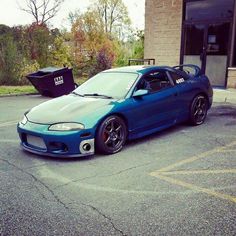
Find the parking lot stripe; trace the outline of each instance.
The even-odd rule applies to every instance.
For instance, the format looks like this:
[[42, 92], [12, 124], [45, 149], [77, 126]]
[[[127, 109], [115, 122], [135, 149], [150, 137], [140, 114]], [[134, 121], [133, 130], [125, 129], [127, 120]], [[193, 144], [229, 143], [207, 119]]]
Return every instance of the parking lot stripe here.
[[0, 143], [19, 143], [19, 140], [9, 139], [0, 139]]
[[212, 154], [221, 153], [227, 151], [235, 151], [234, 146], [236, 146], [236, 141], [234, 141], [224, 146], [220, 147], [218, 147], [213, 149], [194, 156], [180, 161], [163, 168], [160, 169], [156, 171], [149, 173], [151, 176], [156, 177], [169, 183], [187, 188], [198, 192], [205, 193], [209, 195], [214, 196], [218, 198], [230, 201], [234, 203], [236, 203], [236, 197], [226, 194], [221, 193], [207, 188], [197, 186], [168, 176], [169, 175], [176, 175], [180, 174], [184, 175], [203, 174], [224, 174], [229, 173], [234, 174], [236, 173], [236, 169], [213, 170], [193, 170], [173, 171], [176, 167], [180, 167], [180, 166], [194, 162], [194, 161], [202, 159], [208, 157], [214, 158], [215, 156]]
[[151, 175], [160, 179], [168, 182], [172, 184], [181, 186], [195, 191], [205, 193], [212, 196], [222, 199], [230, 201], [234, 203], [236, 203], [236, 197], [235, 197], [225, 194], [217, 192], [216, 191], [201, 187], [179, 180], [166, 176], [160, 175], [153, 172]]
[[182, 166], [182, 165], [191, 163], [197, 160], [205, 158], [210, 155], [221, 152], [228, 149], [228, 148], [236, 145], [236, 141], [234, 141], [224, 146], [215, 148], [213, 149], [202, 153], [186, 159], [180, 161], [163, 168], [159, 169], [158, 172], [164, 172], [169, 171], [177, 167]]
[[236, 174], [236, 169], [222, 169], [220, 170], [196, 170], [180, 171], [176, 171], [162, 172], [159, 174], [164, 175], [184, 175], [201, 174], [225, 174], [229, 173]]
[[11, 125], [15, 125], [20, 121], [18, 120], [14, 120], [16, 121], [11, 121], [5, 122], [0, 124], [0, 128], [4, 127], [13, 126]]
[[236, 149], [229, 149], [227, 150], [223, 150], [220, 152], [225, 153], [232, 152], [236, 152]]

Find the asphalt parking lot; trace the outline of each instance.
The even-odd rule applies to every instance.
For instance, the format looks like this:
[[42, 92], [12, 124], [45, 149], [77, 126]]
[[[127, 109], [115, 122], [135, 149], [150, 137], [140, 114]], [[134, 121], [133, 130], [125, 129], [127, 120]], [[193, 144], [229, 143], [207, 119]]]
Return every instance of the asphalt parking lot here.
[[48, 158], [26, 153], [20, 149], [18, 136], [16, 132], [16, 124], [22, 117], [24, 111], [46, 100], [40, 96], [21, 96], [17, 97], [4, 97], [0, 98], [0, 201], [0, 235], [129, 235], [236, 235], [236, 102], [231, 103], [226, 99], [220, 100], [218, 96], [209, 112], [206, 122], [202, 126], [194, 127], [183, 124], [144, 138], [130, 142], [126, 146], [120, 153], [110, 156], [96, 155], [90, 158], [64, 159]]

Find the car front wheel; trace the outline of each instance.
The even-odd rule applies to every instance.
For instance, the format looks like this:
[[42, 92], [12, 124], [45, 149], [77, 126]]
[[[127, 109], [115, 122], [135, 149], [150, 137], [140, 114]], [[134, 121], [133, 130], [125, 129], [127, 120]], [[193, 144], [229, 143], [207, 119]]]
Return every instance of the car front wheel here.
[[206, 97], [202, 95], [197, 95], [193, 100], [191, 105], [190, 112], [190, 123], [193, 125], [199, 125], [203, 123], [204, 122], [207, 115], [208, 103]]
[[108, 117], [100, 124], [96, 137], [96, 148], [101, 152], [105, 154], [113, 154], [119, 152], [123, 147], [126, 141], [127, 133], [127, 128], [125, 123], [121, 117], [113, 115]]

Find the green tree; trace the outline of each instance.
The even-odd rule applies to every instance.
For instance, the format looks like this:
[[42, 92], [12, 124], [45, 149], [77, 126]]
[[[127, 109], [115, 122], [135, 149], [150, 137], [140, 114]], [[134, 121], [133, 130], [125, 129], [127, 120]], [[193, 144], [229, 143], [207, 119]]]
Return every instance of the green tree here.
[[123, 42], [119, 41], [117, 42], [116, 55], [116, 60], [114, 61], [114, 65], [119, 67], [122, 66], [127, 66], [128, 62], [128, 59], [132, 57], [131, 54], [132, 56], [132, 44], [128, 42]]
[[11, 28], [0, 24], [0, 78], [1, 84], [23, 84], [28, 83], [28, 79], [27, 81], [24, 76], [37, 70], [41, 67], [45, 67], [51, 65], [58, 65], [69, 64], [68, 61], [68, 51], [62, 42], [62, 39], [58, 39], [60, 32], [57, 30], [49, 30], [46, 25], [41, 25], [33, 24], [29, 26], [19, 26]]
[[144, 34], [143, 30], [137, 30], [137, 31], [132, 33], [132, 37], [129, 37], [129, 40], [125, 41], [119, 41], [118, 43], [117, 52], [117, 56], [115, 62], [115, 66], [127, 66], [129, 58], [130, 59], [143, 59], [144, 57]]
[[50, 63], [54, 66], [56, 66], [61, 67], [66, 66], [70, 67], [72, 65], [71, 58], [71, 54], [70, 49], [68, 43], [67, 44], [62, 36], [57, 36], [54, 41], [50, 49]]
[[17, 78], [19, 70], [20, 55], [18, 54], [17, 50], [17, 46], [12, 35], [12, 33], [9, 28], [2, 26], [0, 28], [1, 33], [0, 36], [0, 84], [8, 85], [11, 84], [16, 84], [17, 82]]
[[30, 52], [30, 56], [31, 60], [35, 60], [39, 63], [40, 67], [44, 67], [48, 65], [49, 63], [49, 49], [51, 46], [53, 42], [53, 38], [50, 31], [46, 25], [42, 25], [32, 24], [26, 30], [26, 38]]
[[133, 47], [132, 54], [132, 58], [141, 59], [145, 58], [144, 57], [144, 32], [143, 30], [139, 30], [134, 34], [135, 38], [132, 43], [133, 44], [132, 49]]

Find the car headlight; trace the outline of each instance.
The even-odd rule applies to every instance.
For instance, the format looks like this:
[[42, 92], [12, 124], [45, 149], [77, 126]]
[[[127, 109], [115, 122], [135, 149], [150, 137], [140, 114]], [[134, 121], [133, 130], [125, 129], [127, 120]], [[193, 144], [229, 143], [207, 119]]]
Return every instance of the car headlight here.
[[71, 123], [67, 122], [69, 123], [59, 123], [51, 125], [48, 129], [50, 131], [72, 131], [83, 130], [85, 128], [83, 124], [79, 123]]
[[20, 123], [24, 125], [26, 124], [28, 120], [26, 116], [24, 114], [24, 116], [21, 122]]

